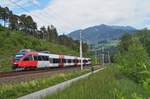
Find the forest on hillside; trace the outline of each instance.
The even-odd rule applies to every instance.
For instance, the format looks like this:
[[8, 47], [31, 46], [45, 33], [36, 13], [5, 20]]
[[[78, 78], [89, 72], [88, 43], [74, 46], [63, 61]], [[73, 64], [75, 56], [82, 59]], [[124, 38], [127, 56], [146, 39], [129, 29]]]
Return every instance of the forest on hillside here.
[[[55, 43], [59, 44], [64, 45], [73, 49], [77, 51], [79, 51], [78, 49], [79, 45], [79, 41], [75, 40], [74, 40], [71, 38], [65, 35], [58, 35], [58, 33], [56, 27], [52, 25], [45, 27], [47, 26], [43, 26], [38, 29], [37, 24], [30, 15], [23, 14], [21, 15], [17, 15], [12, 12], [8, 7], [1, 7], [0, 5], [0, 19], [1, 25], [9, 29], [10, 30], [14, 30], [23, 32], [27, 35], [32, 36], [36, 38], [41, 39], [46, 41]], [[87, 52], [88, 48], [88, 46], [85, 42], [83, 45], [84, 52]]]

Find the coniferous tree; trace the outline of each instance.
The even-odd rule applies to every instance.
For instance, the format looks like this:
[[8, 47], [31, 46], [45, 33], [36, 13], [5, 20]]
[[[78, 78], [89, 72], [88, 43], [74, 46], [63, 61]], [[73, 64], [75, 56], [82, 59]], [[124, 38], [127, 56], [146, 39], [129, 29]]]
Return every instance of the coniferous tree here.
[[18, 16], [16, 15], [11, 14], [9, 17], [9, 28], [12, 29], [18, 30], [19, 28], [19, 23]]
[[8, 7], [3, 8], [1, 7], [0, 7], [0, 19], [2, 19], [4, 23], [5, 24], [3, 24], [5, 28], [6, 26], [6, 24], [9, 18], [9, 11]]
[[42, 26], [40, 29], [41, 34], [41, 38], [45, 40], [46, 40], [46, 37], [47, 31], [45, 27], [46, 26]]

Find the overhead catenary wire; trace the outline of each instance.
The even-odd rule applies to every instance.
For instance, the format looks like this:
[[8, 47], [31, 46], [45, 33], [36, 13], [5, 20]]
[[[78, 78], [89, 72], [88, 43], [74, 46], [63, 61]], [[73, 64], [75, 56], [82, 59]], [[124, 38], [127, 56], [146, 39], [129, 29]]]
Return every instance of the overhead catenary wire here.
[[[55, 16], [59, 16], [59, 15], [56, 15], [56, 13], [54, 12], [55, 13], [55, 16], [54, 15], [51, 15], [45, 11], [41, 13], [46, 13], [46, 14], [42, 14], [37, 16], [36, 15], [31, 15], [37, 18], [37, 19], [39, 19], [39, 21], [43, 22], [48, 23], [49, 25], [52, 25], [53, 23], [48, 23], [48, 21], [47, 20], [49, 20], [49, 16], [48, 15], [49, 15], [55, 19], [56, 18]], [[62, 25], [60, 24], [65, 23], [65, 24], [63, 24], [63, 27], [66, 26], [67, 28], [72, 28], [71, 25], [69, 23], [68, 24], [66, 20], [65, 21], [62, 21], [60, 18], [57, 18], [57, 22], [55, 22], [56, 20], [55, 21], [52, 21], [57, 24], [57, 22], [60, 23], [59, 25], [60, 25], [60, 27], [62, 27]], [[32, 13], [26, 9], [24, 8], [22, 6], [16, 3], [16, 2], [9, 0], [9, 2], [13, 3], [15, 5], [23, 10], [28, 13]], [[34, 6], [36, 6], [37, 8], [40, 8], [40, 6], [32, 2], [31, 3], [34, 4]], [[58, 20], [61, 21], [62, 23], [58, 22]], [[47, 20], [45, 20], [47, 18]], [[43, 15], [41, 16], [41, 15]], [[43, 16], [45, 16], [43, 17]], [[48, 18], [47, 18], [48, 17]]]
[[[46, 13], [42, 15], [49, 17], [48, 15], [49, 15], [55, 19], [56, 17], [59, 17], [59, 18], [57, 18], [57, 23], [59, 21], [61, 25], [61, 22], [66, 23], [64, 24], [66, 26], [68, 27], [71, 28], [70, 22], [69, 23], [66, 21], [67, 20], [62, 17], [62, 16], [60, 17], [61, 16], [54, 12], [50, 7], [49, 9], [51, 9], [51, 11], [53, 11], [52, 13], [53, 13], [53, 14], [48, 13], [47, 11], [45, 11], [41, 13]], [[29, 2], [32, 3], [35, 7], [38, 8], [38, 9], [42, 7], [37, 4], [36, 4], [31, 1]], [[64, 19], [65, 21], [63, 21]], [[54, 14], [56, 14], [54, 15]], [[66, 24], [66, 25], [65, 24]]]
[[[10, 0], [9, 1], [15, 5], [23, 10], [28, 13], [30, 13], [30, 11], [29, 11], [21, 6], [22, 5], [17, 4], [17, 3]], [[40, 21], [44, 22], [49, 22], [47, 20], [43, 20], [43, 17], [41, 21], [41, 19], [39, 16], [33, 15], [34, 16], [39, 19], [40, 19]], [[23, 22], [24, 25], [24, 22], [20, 17], [19, 19], [22, 23]], [[44, 38], [44, 33], [43, 35], [43, 40]], [[50, 23], [50, 24], [51, 24], [52, 23]], [[49, 23], [48, 23], [48, 24], [49, 24]]]
[[[46, 18], [47, 20], [49, 20], [49, 17], [53, 17], [55, 20], [58, 15], [59, 18], [57, 18], [57, 22], [55, 22], [56, 20], [54, 21], [54, 23], [57, 23], [58, 22], [61, 25], [61, 23], [60, 22], [58, 22], [58, 20], [61, 21], [63, 23], [67, 24], [65, 26], [67, 25], [67, 27], [71, 28], [71, 25], [69, 23], [68, 24], [66, 20], [65, 21], [63, 21], [65, 19], [61, 20], [60, 16], [54, 12], [53, 12], [54, 14], [51, 14], [45, 11], [44, 12], [40, 13], [41, 16], [44, 16], [44, 18]], [[35, 7], [38, 8], [38, 9], [42, 7], [37, 4], [36, 4], [31, 1], [29, 2], [32, 3], [32, 5], [34, 5]], [[31, 13], [28, 10], [22, 7], [24, 11], [26, 11], [26, 12]], [[44, 15], [43, 13], [45, 13]], [[38, 16], [36, 16], [37, 18]], [[50, 15], [50, 16], [47, 16]], [[56, 14], [54, 15], [54, 14]], [[21, 0], [22, 1], [22, 0]], [[20, 5], [19, 5], [20, 6]], [[52, 10], [53, 11], [53, 10]], [[34, 15], [35, 16], [35, 15]], [[42, 18], [43, 18], [43, 17]]]
[[[26, 9], [22, 7], [22, 6], [11, 0], [8, 1], [10, 2], [23, 10], [28, 13], [29, 13], [31, 12]], [[45, 20], [43, 19], [45, 18], [40, 18], [39, 16], [33, 15], [31, 16], [34, 16], [39, 19], [41, 20], [39, 21], [42, 21], [43, 23], [43, 21], [47, 23], [49, 21]], [[51, 23], [50, 22], [50, 24], [51, 24]]]

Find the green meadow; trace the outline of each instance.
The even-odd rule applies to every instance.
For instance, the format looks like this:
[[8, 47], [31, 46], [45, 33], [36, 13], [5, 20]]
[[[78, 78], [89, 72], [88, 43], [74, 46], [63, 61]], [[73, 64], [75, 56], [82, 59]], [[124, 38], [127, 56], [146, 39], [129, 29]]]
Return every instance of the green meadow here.
[[112, 66], [108, 67], [102, 71], [100, 71], [95, 74], [93, 74], [86, 79], [72, 84], [73, 85], [61, 91], [59, 91], [56, 93], [48, 96], [43, 99], [148, 99], [148, 97], [150, 97], [146, 91], [145, 92], [144, 88], [133, 81], [124, 76], [116, 67], [111, 65]]

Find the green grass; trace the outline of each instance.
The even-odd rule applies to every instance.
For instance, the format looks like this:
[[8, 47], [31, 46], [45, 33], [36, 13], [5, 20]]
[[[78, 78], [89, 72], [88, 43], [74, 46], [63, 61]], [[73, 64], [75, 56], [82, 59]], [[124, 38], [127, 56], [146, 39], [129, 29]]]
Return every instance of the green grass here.
[[78, 52], [72, 49], [65, 46], [54, 43], [52, 43], [42, 40], [37, 39], [31, 36], [28, 36], [21, 32], [9, 30], [4, 28], [0, 28], [0, 72], [3, 71], [10, 71], [11, 69], [11, 60], [12, 58], [18, 50], [26, 48], [35, 49], [47, 50], [51, 52], [49, 53], [65, 54], [69, 55], [73, 55], [78, 56]]
[[47, 99], [148, 99], [148, 97], [150, 97], [142, 87], [136, 83], [129, 79], [123, 76], [116, 68], [112, 67], [108, 67], [108, 68], [104, 70], [92, 75], [88, 78], [84, 80], [82, 80], [76, 83], [73, 83], [72, 86], [69, 87], [61, 91], [58, 91], [57, 93], [50, 95], [44, 98]]
[[15, 84], [10, 84], [0, 85], [0, 99], [15, 99], [20, 96], [21, 96], [37, 91], [51, 86], [59, 83], [73, 78], [88, 72], [88, 70], [83, 70], [85, 71], [76, 71], [61, 73], [57, 75], [47, 78], [39, 79], [27, 82], [24, 82], [20, 83], [13, 85]]

